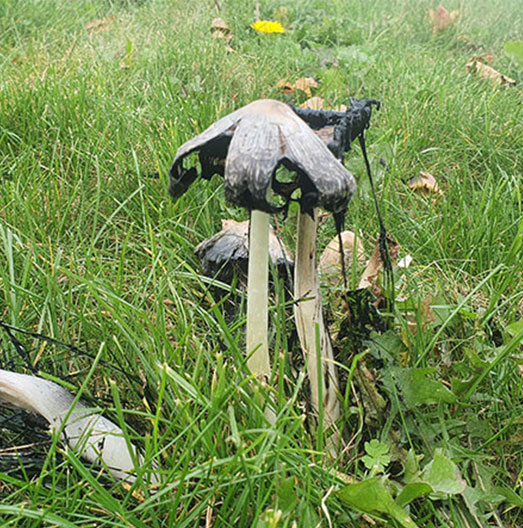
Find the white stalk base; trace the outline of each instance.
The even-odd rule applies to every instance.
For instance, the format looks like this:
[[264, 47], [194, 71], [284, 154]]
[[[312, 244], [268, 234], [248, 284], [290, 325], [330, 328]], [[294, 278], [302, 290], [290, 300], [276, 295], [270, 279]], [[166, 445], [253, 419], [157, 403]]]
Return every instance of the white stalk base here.
[[[246, 330], [247, 366], [251, 372], [264, 382], [270, 382], [271, 372], [268, 345], [268, 256], [269, 234], [269, 214], [254, 209], [251, 213], [249, 241], [248, 283], [247, 288], [247, 326]], [[268, 407], [265, 414], [269, 422], [274, 423], [275, 415]]]
[[21, 409], [41, 415], [47, 420], [54, 431], [61, 430], [63, 440], [85, 460], [104, 466], [117, 479], [131, 482], [135, 481], [135, 462], [140, 465], [143, 460], [134, 447], [127, 443], [120, 428], [115, 424], [101, 415], [101, 410], [89, 408], [79, 400], [72, 409], [75, 397], [60, 385], [42, 378], [0, 370], [0, 404]]
[[[305, 357], [310, 385], [313, 408], [318, 415], [323, 414], [323, 426], [324, 430], [332, 428], [329, 444], [331, 453], [335, 454], [336, 449], [339, 445], [339, 432], [336, 428], [336, 421], [340, 415], [340, 407], [338, 397], [339, 387], [330, 338], [323, 317], [322, 304], [316, 262], [316, 245], [317, 215], [315, 210], [314, 218], [306, 214], [299, 214], [298, 233], [295, 266], [295, 271], [294, 312], [299, 340]], [[319, 329], [319, 351], [317, 345], [317, 329]], [[321, 374], [317, 371], [321, 363]]]

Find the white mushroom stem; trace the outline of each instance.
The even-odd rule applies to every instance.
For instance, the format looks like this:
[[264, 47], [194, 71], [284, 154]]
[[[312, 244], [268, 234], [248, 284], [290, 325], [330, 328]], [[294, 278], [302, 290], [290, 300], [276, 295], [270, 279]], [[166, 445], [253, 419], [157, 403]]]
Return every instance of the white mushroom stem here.
[[60, 385], [39, 377], [21, 374], [0, 370], [0, 404], [21, 409], [38, 414], [44, 417], [55, 431], [61, 430], [64, 441], [83, 458], [90, 462], [102, 464], [115, 478], [129, 482], [134, 481], [135, 461], [139, 464], [143, 461], [134, 448], [125, 439], [122, 430], [115, 424], [101, 415], [100, 409], [91, 409], [79, 400], [74, 406], [75, 397]]
[[268, 256], [269, 230], [269, 214], [254, 209], [251, 214], [249, 241], [249, 252], [247, 298], [247, 318], [246, 341], [248, 359], [246, 364], [252, 373], [266, 381], [270, 380], [270, 363], [268, 349]]
[[[313, 407], [319, 417], [323, 416], [323, 430], [333, 427], [340, 414], [340, 408], [338, 398], [339, 387], [330, 338], [323, 317], [321, 296], [316, 261], [316, 251], [317, 215], [315, 210], [314, 218], [307, 214], [299, 214], [297, 246], [295, 261], [295, 289], [294, 296], [295, 300], [294, 311], [298, 335], [306, 361], [312, 396]], [[331, 436], [330, 445], [335, 448], [339, 438], [339, 433], [335, 428]]]

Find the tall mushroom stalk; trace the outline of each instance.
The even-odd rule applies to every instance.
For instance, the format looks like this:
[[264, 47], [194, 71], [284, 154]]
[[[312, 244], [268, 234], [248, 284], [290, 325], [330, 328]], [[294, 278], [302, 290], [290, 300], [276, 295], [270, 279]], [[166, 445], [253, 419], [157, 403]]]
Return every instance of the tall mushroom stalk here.
[[[302, 217], [313, 216], [316, 207], [323, 207], [342, 219], [356, 187], [353, 177], [305, 122], [286, 104], [272, 100], [259, 100], [251, 103], [219, 120], [201, 134], [190, 140], [179, 148], [170, 171], [169, 193], [177, 200], [199, 176], [209, 180], [214, 173], [224, 176], [225, 192], [229, 200], [252, 211], [248, 286], [247, 350], [249, 367], [254, 374], [268, 376], [270, 365], [267, 342], [267, 214], [286, 210], [291, 199], [299, 202]], [[336, 406], [334, 393], [337, 382], [319, 384], [333, 388], [325, 416], [329, 425], [333, 423], [339, 411], [330, 411]], [[183, 161], [189, 154], [199, 150], [200, 175], [196, 167], [184, 168]], [[295, 182], [280, 182], [277, 178], [277, 169], [281, 166], [295, 173]], [[302, 326], [309, 327], [322, 319], [320, 300], [319, 315], [312, 317], [307, 310]], [[270, 201], [272, 194], [280, 195], [286, 203], [282, 206]], [[316, 287], [306, 294], [319, 298], [314, 270], [312, 283]], [[319, 398], [316, 393], [314, 397], [316, 411], [324, 402], [324, 398]], [[298, 282], [308, 290], [307, 281], [303, 282], [300, 275]], [[324, 341], [328, 343], [328, 334], [323, 326]], [[299, 197], [293, 197], [296, 190], [300, 190]], [[311, 357], [308, 347], [305, 352]]]
[[269, 243], [269, 215], [262, 211], [252, 210], [251, 215], [249, 241], [248, 279], [247, 290], [248, 294], [247, 301], [247, 325], [246, 329], [247, 365], [250, 371], [269, 379], [271, 371], [268, 344], [268, 265]]
[[[135, 472], [135, 463], [139, 465], [144, 461], [134, 446], [125, 439], [123, 431], [114, 423], [101, 415], [101, 410], [90, 408], [58, 384], [39, 377], [16, 373], [0, 369], [0, 405], [17, 408], [40, 415], [45, 418], [53, 430], [60, 431], [64, 440], [86, 460], [104, 466], [116, 479], [132, 482], [136, 479]], [[152, 480], [157, 480], [156, 475], [151, 474]]]
[[[307, 361], [307, 369], [311, 390], [312, 404], [322, 424], [325, 429], [333, 427], [340, 414], [338, 380], [330, 338], [324, 321], [321, 296], [316, 262], [317, 212], [313, 210], [312, 214], [305, 214], [299, 213], [297, 247], [295, 261], [295, 278], [294, 293], [296, 302], [294, 310], [298, 336]], [[337, 442], [338, 435], [335, 431], [331, 441], [333, 448]]]
[[[294, 290], [296, 303], [294, 309], [298, 335], [306, 358], [313, 406], [322, 424], [324, 429], [332, 429], [329, 441], [329, 449], [334, 455], [340, 439], [339, 431], [336, 427], [336, 421], [340, 415], [338, 379], [330, 337], [324, 320], [316, 259], [317, 214], [314, 210], [306, 214], [300, 212], [298, 223], [298, 234], [295, 265], [295, 281]], [[359, 101], [353, 99], [349, 108], [344, 112], [292, 108], [312, 129], [316, 130], [335, 157], [342, 163], [346, 151], [350, 150], [351, 142], [362, 135], [364, 131], [369, 125], [373, 104], [379, 108], [380, 103], [372, 98]], [[344, 210], [334, 210], [337, 230], [339, 237], [343, 226]], [[340, 259], [344, 270], [342, 246], [340, 244]]]

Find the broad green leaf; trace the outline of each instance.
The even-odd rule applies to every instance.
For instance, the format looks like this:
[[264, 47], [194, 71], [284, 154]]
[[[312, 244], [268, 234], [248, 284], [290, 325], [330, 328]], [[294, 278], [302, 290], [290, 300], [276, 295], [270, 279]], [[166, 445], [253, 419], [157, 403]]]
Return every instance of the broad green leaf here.
[[410, 483], [415, 481], [419, 481], [420, 470], [419, 466], [419, 462], [423, 457], [423, 455], [416, 455], [413, 449], [410, 449], [407, 455], [404, 465], [405, 470], [403, 478], [405, 482]]
[[406, 484], [401, 493], [397, 496], [396, 501], [397, 504], [402, 507], [408, 504], [413, 500], [420, 497], [427, 495], [433, 492], [432, 488], [428, 483], [421, 482]]
[[510, 337], [514, 337], [517, 334], [523, 330], [523, 319], [518, 321], [510, 324], [506, 326], [505, 331]]
[[385, 364], [395, 363], [399, 355], [407, 350], [404, 343], [400, 339], [397, 334], [392, 331], [388, 331], [383, 334], [372, 333], [369, 345], [370, 350], [373, 356], [384, 361]]
[[454, 494], [458, 494], [463, 492], [467, 486], [466, 482], [462, 479], [461, 475], [455, 463], [443, 454], [440, 449], [436, 449], [434, 458], [424, 469], [421, 475], [421, 480], [430, 485], [435, 493]]
[[516, 60], [516, 61], [520, 67], [523, 67], [523, 41], [507, 41], [504, 45], [504, 50], [507, 55]]
[[366, 453], [373, 457], [378, 457], [382, 455], [386, 455], [389, 451], [388, 445], [383, 443], [376, 439], [373, 439], [369, 442], [365, 442], [364, 446]]
[[385, 485], [383, 479], [372, 478], [361, 482], [349, 485], [342, 489], [338, 493], [340, 499], [354, 509], [367, 513], [385, 513], [395, 519], [399, 524], [405, 528], [417, 528], [417, 526], [407, 513], [395, 502]]
[[373, 439], [369, 442], [365, 442], [365, 450], [367, 455], [363, 456], [362, 460], [367, 468], [376, 471], [382, 472], [386, 466], [390, 463], [391, 457], [388, 455], [389, 449], [388, 445], [380, 442], [376, 439]]
[[295, 481], [294, 477], [288, 477], [282, 481], [277, 492], [278, 501], [278, 505], [281, 510], [285, 514], [295, 509], [298, 502], [298, 498], [295, 491]]
[[427, 404], [443, 402], [446, 403], [454, 403], [457, 399], [455, 395], [439, 381], [429, 379], [429, 376], [435, 373], [436, 369], [432, 368], [402, 368], [397, 367], [390, 369], [391, 373], [396, 380], [403, 393], [404, 401], [409, 409], [421, 404]]
[[519, 508], [523, 509], [523, 497], [519, 495], [510, 488], [506, 487], [500, 487], [498, 486], [493, 489], [495, 493], [504, 497], [506, 501], [515, 506]]

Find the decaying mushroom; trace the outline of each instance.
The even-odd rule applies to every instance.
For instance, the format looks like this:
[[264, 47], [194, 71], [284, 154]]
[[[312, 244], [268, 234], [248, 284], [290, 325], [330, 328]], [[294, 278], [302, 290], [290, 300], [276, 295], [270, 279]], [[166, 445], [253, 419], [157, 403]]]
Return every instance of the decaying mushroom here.
[[[291, 199], [300, 203], [300, 214], [295, 274], [296, 316], [300, 342], [307, 358], [314, 408], [323, 415], [325, 427], [332, 425], [339, 414], [335, 368], [322, 316], [316, 268], [315, 242], [316, 238], [316, 208], [321, 207], [333, 213], [338, 227], [342, 225], [347, 206], [356, 188], [354, 178], [332, 154], [323, 142], [289, 105], [273, 100], [260, 100], [249, 104], [214, 123], [206, 130], [180, 147], [171, 168], [169, 190], [174, 199], [182, 195], [198, 176], [208, 179], [215, 174], [224, 175], [225, 195], [230, 201], [251, 210], [250, 247], [247, 314], [247, 343], [248, 365], [252, 372], [270, 377], [270, 368], [267, 341], [267, 288], [268, 214], [286, 210]], [[199, 151], [200, 174], [196, 167], [185, 168], [182, 161], [194, 151]], [[277, 170], [281, 166], [294, 173], [295, 179], [290, 182], [279, 181]], [[277, 194], [284, 200], [282, 205], [270, 199]], [[318, 327], [321, 345], [319, 351], [316, 345], [316, 331]], [[346, 118], [338, 115], [336, 123]], [[320, 398], [326, 402], [325, 406], [320, 404]]]
[[60, 385], [39, 377], [16, 373], [0, 369], [0, 405], [17, 408], [40, 415], [45, 418], [53, 430], [60, 431], [65, 442], [83, 458], [92, 463], [96, 463], [107, 469], [116, 479], [132, 482], [135, 480], [135, 463], [140, 464], [142, 459], [133, 446], [127, 442], [121, 429], [111, 421], [101, 415], [101, 410], [90, 408], [81, 401], [75, 402], [75, 397]]
[[[230, 219], [224, 219], [222, 223], [222, 230], [211, 237], [201, 242], [195, 249], [195, 253], [201, 261], [203, 272], [206, 276], [212, 277], [226, 283], [231, 283], [235, 274], [238, 278], [241, 285], [246, 285], [249, 251], [249, 221], [238, 222]], [[291, 253], [283, 243], [277, 237], [272, 226], [270, 226], [268, 247], [269, 251], [269, 259], [271, 263], [278, 271], [279, 275], [285, 277], [294, 267], [294, 261]]]
[[312, 128], [314, 129], [321, 138], [327, 145], [336, 158], [343, 162], [345, 154], [350, 148], [351, 144], [356, 138], [361, 137], [364, 131], [369, 125], [373, 107], [380, 108], [380, 101], [373, 99], [366, 99], [358, 100], [352, 99], [348, 108], [344, 112], [332, 110], [319, 110], [307, 108], [292, 107], [295, 112]]

